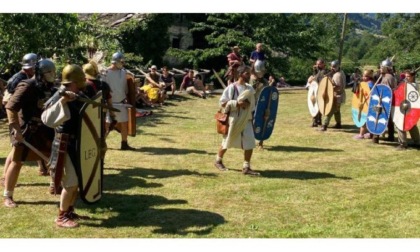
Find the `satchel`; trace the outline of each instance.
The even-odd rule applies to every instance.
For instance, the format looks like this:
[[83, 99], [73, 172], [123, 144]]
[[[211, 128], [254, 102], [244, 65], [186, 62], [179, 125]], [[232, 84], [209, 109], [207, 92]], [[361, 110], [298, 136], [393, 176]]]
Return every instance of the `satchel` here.
[[[215, 115], [217, 133], [224, 135], [227, 135], [229, 130], [229, 113], [231, 112], [224, 113], [220, 110], [218, 110]], [[236, 83], [233, 84], [234, 90], [231, 100], [233, 100], [235, 93], [238, 93], [237, 86], [236, 88]]]
[[215, 115], [217, 133], [224, 135], [226, 135], [228, 134], [229, 126], [229, 113], [224, 113], [219, 110]]

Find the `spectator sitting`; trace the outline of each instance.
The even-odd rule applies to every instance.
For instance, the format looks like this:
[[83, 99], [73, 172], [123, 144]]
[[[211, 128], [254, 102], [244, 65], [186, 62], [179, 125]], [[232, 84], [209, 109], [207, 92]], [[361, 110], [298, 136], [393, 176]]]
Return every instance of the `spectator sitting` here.
[[171, 90], [171, 95], [168, 97], [171, 98], [175, 95], [174, 94], [176, 89], [176, 85], [174, 77], [171, 73], [169, 73], [168, 69], [165, 65], [162, 69], [162, 73], [160, 76], [159, 82], [162, 87], [163, 87], [165, 93], [165, 95], [167, 91]]
[[154, 104], [158, 104], [163, 105], [163, 104], [165, 97], [164, 91], [160, 89], [164, 87], [163, 86], [159, 84], [160, 75], [157, 72], [157, 68], [154, 64], [150, 69], [150, 73], [146, 74], [145, 78], [145, 82], [143, 86], [139, 89], [142, 90], [146, 94], [149, 101]]
[[[199, 81], [194, 78], [194, 72], [193, 70], [189, 70], [187, 75], [185, 75], [182, 82], [180, 86], [180, 90], [179, 91], [180, 93], [185, 89], [187, 93], [191, 94], [195, 94], [204, 99], [206, 98], [206, 96], [204, 90], [204, 86], [201, 80], [201, 77], [199, 77]], [[198, 87], [199, 89], [196, 88]]]
[[291, 85], [285, 82], [285, 80], [283, 76], [281, 77], [280, 78], [278, 84], [277, 82], [277, 87], [281, 88], [282, 87], [290, 87]]

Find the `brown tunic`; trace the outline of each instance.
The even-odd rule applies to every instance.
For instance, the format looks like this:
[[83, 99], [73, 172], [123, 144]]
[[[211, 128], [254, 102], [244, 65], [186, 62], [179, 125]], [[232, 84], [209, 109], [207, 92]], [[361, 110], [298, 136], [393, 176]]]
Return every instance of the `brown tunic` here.
[[[41, 88], [36, 86], [34, 80], [28, 80], [29, 84], [25, 81], [21, 82], [18, 84], [14, 93], [6, 105], [5, 108], [13, 112], [18, 114], [19, 122], [25, 140], [31, 144], [40, 151], [49, 156], [51, 149], [51, 145], [54, 135], [54, 130], [43, 125], [40, 119], [44, 102], [51, 96], [51, 90]], [[38, 156], [22, 144], [19, 144], [13, 148], [12, 152], [14, 161], [28, 161], [41, 160]], [[11, 141], [13, 142], [13, 136], [11, 136]]]

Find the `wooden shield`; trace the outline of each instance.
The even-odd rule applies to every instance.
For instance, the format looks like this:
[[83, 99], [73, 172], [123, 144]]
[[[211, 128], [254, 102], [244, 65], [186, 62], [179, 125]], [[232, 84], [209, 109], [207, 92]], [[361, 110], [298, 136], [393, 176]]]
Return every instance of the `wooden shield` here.
[[333, 97], [333, 87], [332, 80], [328, 77], [324, 77], [319, 84], [318, 88], [317, 99], [319, 109], [320, 113], [324, 116], [328, 115], [331, 113], [334, 100]]
[[356, 126], [360, 128], [361, 127], [366, 123], [368, 110], [369, 98], [370, 89], [368, 83], [366, 82], [361, 82], [353, 95], [352, 102], [352, 117], [354, 122]]
[[387, 85], [383, 84], [378, 84], [371, 89], [366, 125], [369, 132], [376, 135], [380, 135], [386, 130], [390, 114], [391, 108], [392, 96], [392, 92], [391, 88]]
[[392, 108], [391, 113], [396, 127], [400, 130], [407, 131], [413, 128], [417, 123], [420, 117], [420, 104], [419, 93], [412, 84], [402, 83], [393, 91], [393, 97]]
[[268, 86], [263, 88], [258, 98], [256, 109], [254, 113], [254, 122], [253, 120], [254, 128], [254, 135], [257, 140], [264, 140], [268, 139], [271, 135], [273, 130], [276, 118], [278, 106], [279, 98], [279, 94], [277, 88], [272, 86]]
[[128, 93], [127, 98], [128, 102], [132, 107], [133, 108], [128, 108], [128, 135], [134, 137], [136, 136], [137, 127], [136, 126], [136, 88], [133, 75], [129, 73], [127, 73], [127, 79]]
[[319, 84], [315, 81], [312, 81], [309, 86], [308, 91], [308, 95], [307, 99], [309, 111], [312, 117], [314, 117], [318, 114], [319, 110], [317, 99], [318, 85]]
[[[101, 199], [102, 194], [103, 160], [101, 157], [101, 151], [102, 147], [101, 144], [103, 136], [103, 113], [100, 107], [85, 103], [80, 111], [80, 116], [82, 119], [80, 125], [80, 134], [78, 137], [78, 142], [76, 154], [77, 156], [75, 168], [78, 176], [80, 197], [85, 203], [94, 203]], [[92, 100], [101, 103], [102, 92], [99, 92]]]

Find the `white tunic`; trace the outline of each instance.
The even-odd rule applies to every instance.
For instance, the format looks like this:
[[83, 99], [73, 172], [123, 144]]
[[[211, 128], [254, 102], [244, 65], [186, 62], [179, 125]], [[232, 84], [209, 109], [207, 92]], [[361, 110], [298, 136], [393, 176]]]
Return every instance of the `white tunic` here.
[[219, 101], [220, 105], [227, 102], [226, 106], [226, 110], [230, 111], [229, 120], [229, 124], [233, 125], [234, 120], [238, 120], [238, 118], [242, 116], [246, 116], [248, 121], [243, 131], [239, 134], [235, 136], [231, 134], [234, 127], [229, 127], [229, 131], [228, 134], [223, 136], [222, 147], [223, 149], [234, 148], [238, 148], [248, 150], [255, 148], [255, 139], [252, 122], [252, 114], [254, 110], [255, 106], [255, 102], [251, 102], [249, 110], [240, 109], [236, 107], [237, 103], [237, 97], [241, 94], [246, 90], [250, 90], [254, 96], [255, 91], [250, 84], [240, 85], [236, 85], [237, 90], [235, 94], [234, 84], [230, 84], [224, 91]]
[[128, 88], [126, 76], [126, 70], [122, 69], [120, 70], [116, 70], [108, 69], [105, 76], [104, 77], [104, 81], [108, 83], [111, 89], [112, 93], [112, 102], [115, 103], [119, 103], [127, 98], [128, 90]]

